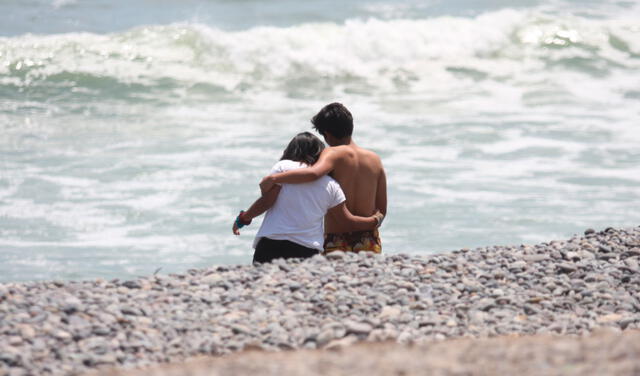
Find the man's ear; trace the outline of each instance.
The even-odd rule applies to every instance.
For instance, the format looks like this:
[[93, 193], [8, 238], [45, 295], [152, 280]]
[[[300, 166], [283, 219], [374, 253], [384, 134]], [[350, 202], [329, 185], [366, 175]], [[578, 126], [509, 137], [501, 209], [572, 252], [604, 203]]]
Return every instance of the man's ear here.
[[325, 131], [325, 138], [328, 144], [329, 143], [331, 145], [336, 144], [338, 140], [338, 139], [329, 132], [327, 131]]

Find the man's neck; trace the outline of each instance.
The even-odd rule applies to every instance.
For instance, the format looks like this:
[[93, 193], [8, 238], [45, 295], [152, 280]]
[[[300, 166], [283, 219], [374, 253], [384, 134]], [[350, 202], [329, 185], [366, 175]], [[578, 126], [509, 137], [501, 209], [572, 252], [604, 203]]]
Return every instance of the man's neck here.
[[345, 137], [345, 138], [338, 140], [338, 142], [334, 145], [332, 146], [345, 146], [343, 145], [350, 146], [355, 146], [355, 143], [351, 137]]

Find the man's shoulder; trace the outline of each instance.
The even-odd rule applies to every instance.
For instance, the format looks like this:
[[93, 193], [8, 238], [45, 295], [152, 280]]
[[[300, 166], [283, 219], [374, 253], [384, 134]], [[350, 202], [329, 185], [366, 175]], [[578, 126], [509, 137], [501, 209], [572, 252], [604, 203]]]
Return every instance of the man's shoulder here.
[[358, 146], [357, 151], [360, 160], [366, 160], [367, 162], [372, 164], [382, 166], [381, 159], [378, 154], [371, 150], [359, 147]]
[[377, 153], [369, 149], [361, 148], [360, 147], [361, 152], [365, 155], [370, 156], [368, 157], [374, 158], [379, 160], [380, 158]]
[[340, 154], [353, 153], [352, 148], [346, 145], [339, 145], [337, 146], [331, 146], [326, 148], [326, 151], [331, 153]]
[[327, 148], [330, 152], [334, 153], [338, 156], [354, 156], [356, 155], [362, 157], [375, 159], [380, 160], [380, 157], [373, 151], [357, 146], [355, 147], [347, 145], [337, 145], [339, 146], [334, 146]]

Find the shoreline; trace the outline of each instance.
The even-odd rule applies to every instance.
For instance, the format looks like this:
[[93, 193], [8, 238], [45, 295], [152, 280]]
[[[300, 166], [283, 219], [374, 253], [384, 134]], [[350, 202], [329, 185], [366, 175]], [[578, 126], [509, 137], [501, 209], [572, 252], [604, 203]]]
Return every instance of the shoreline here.
[[175, 363], [198, 355], [225, 355], [252, 348], [269, 351], [344, 347], [358, 342], [395, 342], [419, 346], [446, 339], [544, 334], [585, 336], [602, 326], [623, 330], [640, 329], [640, 226], [626, 229], [587, 230], [584, 236], [534, 245], [487, 247], [426, 256], [354, 254], [336, 253], [303, 261], [277, 261], [271, 264], [224, 266], [190, 270], [183, 274], [157, 275], [126, 281], [61, 281], [0, 284], [0, 375], [48, 375], [78, 374], [97, 369], [144, 367], [161, 363]]

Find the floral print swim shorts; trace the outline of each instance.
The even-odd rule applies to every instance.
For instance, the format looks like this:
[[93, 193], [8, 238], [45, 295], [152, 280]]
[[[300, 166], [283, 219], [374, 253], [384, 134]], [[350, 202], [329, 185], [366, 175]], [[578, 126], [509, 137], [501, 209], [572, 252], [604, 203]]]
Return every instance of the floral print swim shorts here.
[[381, 242], [377, 228], [376, 230], [370, 231], [361, 231], [345, 233], [341, 233], [325, 234], [324, 249], [324, 253], [336, 251], [352, 252], [369, 251], [376, 253], [381, 253]]

